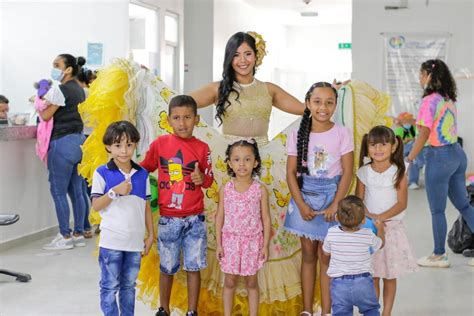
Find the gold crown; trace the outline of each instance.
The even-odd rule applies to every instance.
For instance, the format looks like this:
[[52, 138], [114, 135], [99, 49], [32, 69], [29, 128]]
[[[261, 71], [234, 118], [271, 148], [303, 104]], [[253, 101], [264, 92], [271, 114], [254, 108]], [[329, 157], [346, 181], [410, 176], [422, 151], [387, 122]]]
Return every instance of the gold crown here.
[[266, 48], [266, 43], [261, 35], [255, 32], [251, 31], [247, 32], [247, 34], [248, 34], [254, 38], [257, 51], [256, 56], [256, 61], [255, 66], [258, 67], [261, 65], [264, 57], [267, 53]]

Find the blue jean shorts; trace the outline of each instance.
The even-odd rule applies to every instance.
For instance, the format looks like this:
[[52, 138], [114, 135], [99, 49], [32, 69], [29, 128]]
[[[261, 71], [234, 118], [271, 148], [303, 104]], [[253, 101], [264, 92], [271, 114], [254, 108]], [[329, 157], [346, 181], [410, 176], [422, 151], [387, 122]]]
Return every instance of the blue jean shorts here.
[[[338, 222], [326, 222], [324, 216], [325, 215], [318, 215], [308, 222], [302, 218], [298, 207], [292, 197], [289, 205], [285, 220], [284, 227], [286, 230], [300, 237], [304, 237], [313, 240], [323, 241], [327, 234], [329, 228]], [[340, 175], [332, 178], [317, 178], [304, 175], [303, 178], [303, 185], [300, 191], [305, 202], [307, 204], [315, 211], [321, 211], [327, 208], [333, 201], [337, 190], [340, 179]]]
[[205, 216], [201, 214], [184, 217], [173, 217], [163, 216], [159, 219], [158, 232], [158, 250], [160, 257], [160, 271], [166, 274], [171, 275], [175, 274], [180, 269], [180, 255], [182, 250], [183, 256], [183, 269], [186, 271], [198, 271], [207, 267], [207, 233], [206, 229]]

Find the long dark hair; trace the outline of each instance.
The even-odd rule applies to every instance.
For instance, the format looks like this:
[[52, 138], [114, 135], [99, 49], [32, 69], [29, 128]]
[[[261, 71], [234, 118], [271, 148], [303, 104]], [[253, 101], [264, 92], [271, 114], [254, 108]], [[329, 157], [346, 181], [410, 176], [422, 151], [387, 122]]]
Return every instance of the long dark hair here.
[[85, 67], [81, 67], [77, 74], [77, 80], [89, 87], [93, 80], [97, 79], [97, 75], [96, 71], [89, 69], [88, 69]]
[[455, 81], [448, 67], [442, 60], [438, 59], [431, 59], [422, 63], [421, 70], [425, 70], [429, 76], [430, 74], [430, 79], [427, 85], [424, 89], [423, 96], [424, 97], [433, 93], [438, 93], [446, 99], [456, 102], [457, 96], [457, 90]]
[[[361, 168], [364, 164], [364, 157], [369, 157], [368, 148], [369, 144], [389, 143], [396, 146], [396, 150], [390, 156], [390, 162], [396, 165], [398, 169], [396, 174], [395, 187], [398, 189], [406, 170], [403, 154], [403, 142], [402, 138], [394, 133], [393, 130], [385, 126], [380, 125], [372, 128], [369, 133], [364, 135], [362, 141], [360, 153], [359, 166]], [[372, 161], [368, 163], [369, 165]]]
[[[308, 107], [306, 106], [303, 116], [301, 120], [297, 135], [297, 178], [299, 187], [301, 188], [303, 184], [303, 174], [309, 174], [307, 163], [309, 140], [310, 133], [312, 128], [312, 124], [311, 113]], [[305, 96], [305, 102], [308, 103], [315, 88], [332, 88], [337, 102], [337, 91], [330, 83], [326, 82], [317, 82], [310, 87]]]
[[72, 77], [76, 77], [76, 76], [81, 70], [82, 66], [86, 64], [86, 60], [85, 58], [81, 56], [76, 58], [77, 57], [71, 56], [73, 55], [63, 53], [63, 54], [58, 55], [58, 57], [61, 57], [65, 65], [65, 68], [72, 67]]
[[226, 155], [225, 161], [227, 164], [227, 172], [231, 177], [235, 177], [236, 176], [234, 172], [230, 166], [228, 165], [232, 151], [235, 147], [250, 147], [254, 155], [255, 159], [258, 163], [256, 167], [253, 168], [252, 172], [252, 176], [260, 176], [261, 164], [261, 159], [256, 141], [253, 139], [250, 140], [240, 140], [228, 145], [228, 146], [225, 153]]
[[[257, 56], [257, 52], [255, 40], [251, 35], [243, 32], [237, 32], [228, 41], [226, 45], [223, 67], [222, 79], [219, 85], [218, 92], [218, 100], [216, 106], [216, 113], [215, 117], [221, 126], [227, 108], [231, 104], [228, 99], [231, 92], [234, 91], [237, 95], [236, 101], [238, 100], [240, 95], [239, 91], [234, 88], [235, 74], [232, 63], [235, 53], [242, 43], [247, 43]], [[255, 74], [255, 66], [252, 73]]]

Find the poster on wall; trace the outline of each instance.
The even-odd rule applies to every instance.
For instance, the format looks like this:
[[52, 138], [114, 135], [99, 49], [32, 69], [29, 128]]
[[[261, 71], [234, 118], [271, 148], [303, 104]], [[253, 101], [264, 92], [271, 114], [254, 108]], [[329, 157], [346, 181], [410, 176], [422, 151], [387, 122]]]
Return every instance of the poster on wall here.
[[447, 62], [448, 46], [451, 34], [447, 33], [382, 33], [384, 45], [383, 89], [389, 93], [392, 98], [392, 103], [391, 114], [396, 115], [402, 112], [408, 112], [416, 115], [418, 110], [418, 106], [422, 93], [422, 89], [419, 83], [419, 71], [421, 63], [429, 59], [440, 59]]
[[87, 65], [92, 66], [103, 66], [103, 43], [92, 42], [88, 42], [87, 45]]

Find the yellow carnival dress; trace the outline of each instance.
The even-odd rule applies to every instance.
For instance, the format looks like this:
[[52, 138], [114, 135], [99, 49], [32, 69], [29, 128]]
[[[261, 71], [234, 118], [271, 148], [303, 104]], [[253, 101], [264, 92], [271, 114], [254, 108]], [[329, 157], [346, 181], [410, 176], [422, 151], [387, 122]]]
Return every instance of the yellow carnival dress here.
[[[375, 89], [367, 83], [357, 80], [353, 80], [349, 83], [338, 90], [338, 98], [336, 112], [333, 119], [340, 124], [347, 127], [352, 131], [354, 139], [354, 170], [353, 174], [355, 175], [359, 167], [359, 160], [361, 144], [364, 134], [368, 133], [372, 127], [379, 125], [384, 125], [391, 126], [390, 118], [385, 115], [391, 107], [391, 97], [386, 93]], [[355, 193], [356, 177], [354, 176], [348, 193]]]
[[[282, 228], [290, 195], [286, 181], [286, 141], [288, 133], [299, 127], [299, 119], [269, 142], [267, 136], [272, 100], [265, 83], [256, 80], [248, 85], [235, 85], [240, 92], [239, 101], [235, 100], [235, 93], [230, 95], [231, 106], [227, 108], [222, 127], [223, 134], [203, 121], [195, 128], [194, 135], [209, 144], [211, 148], [215, 181], [211, 187], [205, 191], [205, 210], [208, 227], [208, 267], [201, 272], [202, 283], [199, 304], [199, 315], [223, 315], [222, 296], [223, 276], [214, 252], [216, 247], [214, 219], [217, 208], [219, 188], [229, 180], [226, 170], [225, 153], [228, 144], [237, 138], [252, 137], [257, 140], [262, 160], [262, 173], [260, 180], [267, 185], [272, 224], [269, 260], [259, 272], [260, 300], [259, 315], [298, 315], [302, 309], [300, 278], [301, 252], [299, 239]], [[106, 128], [111, 122], [124, 119], [134, 122], [142, 136], [137, 152], [137, 160], [143, 157], [151, 141], [159, 135], [172, 132], [167, 120], [168, 101], [175, 94], [163, 82], [133, 62], [123, 59], [117, 59], [109, 66], [101, 70], [91, 87], [89, 97], [79, 108], [86, 126], [95, 128], [83, 146], [83, 160], [78, 171], [90, 181], [94, 170], [100, 165], [107, 162], [107, 154], [101, 142]], [[350, 105], [338, 111], [339, 122], [357, 129], [361, 126], [376, 125], [382, 122], [390, 100], [364, 83], [352, 82], [345, 91], [345, 99]], [[137, 282], [138, 298], [155, 309], [159, 306], [159, 258], [155, 244], [148, 256], [143, 257]], [[181, 271], [175, 276], [171, 298], [172, 309], [182, 315], [187, 309], [186, 273]], [[236, 293], [234, 315], [248, 315], [248, 308], [245, 288], [242, 282]], [[361, 133], [354, 133], [356, 148], [360, 148]], [[96, 212], [90, 212], [96, 224], [100, 220]], [[155, 230], [159, 214], [154, 211]], [[156, 202], [156, 194], [152, 199], [152, 207]], [[365, 95], [359, 97], [358, 89]], [[315, 299], [315, 311], [319, 302]], [[314, 296], [319, 297], [319, 288]]]

